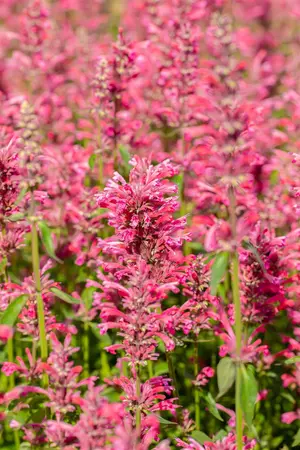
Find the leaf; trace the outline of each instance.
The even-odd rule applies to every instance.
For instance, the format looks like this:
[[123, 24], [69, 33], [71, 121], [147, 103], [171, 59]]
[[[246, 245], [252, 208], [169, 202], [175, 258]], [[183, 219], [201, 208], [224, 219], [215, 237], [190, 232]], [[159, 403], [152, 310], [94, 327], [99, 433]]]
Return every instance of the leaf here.
[[3, 314], [0, 320], [1, 325], [7, 325], [13, 327], [16, 322], [18, 317], [22, 310], [28, 298], [28, 295], [24, 294], [14, 299], [9, 305]]
[[243, 411], [246, 423], [247, 423], [248, 427], [251, 427], [254, 414], [255, 406], [257, 398], [258, 391], [258, 387], [253, 368], [250, 366], [247, 367], [243, 366], [241, 368], [242, 372], [241, 397], [241, 404]]
[[222, 429], [214, 436], [214, 437], [213, 441], [215, 442], [219, 440], [221, 440], [228, 435], [228, 432], [226, 430]]
[[0, 262], [0, 274], [1, 274], [5, 273], [6, 267], [7, 266], [7, 262], [8, 262], [6, 257], [4, 257]]
[[229, 253], [227, 252], [222, 252], [217, 255], [214, 262], [212, 266], [211, 279], [210, 287], [211, 289], [211, 294], [216, 296], [217, 288], [225, 273], [228, 265]]
[[176, 422], [172, 422], [166, 419], [165, 419], [159, 415], [158, 414], [154, 414], [154, 415], [158, 420], [161, 424], [168, 425], [173, 425], [177, 426], [177, 423]]
[[16, 412], [9, 412], [7, 416], [7, 420], [10, 422], [11, 420], [15, 420], [21, 425], [23, 425], [27, 422], [30, 415], [30, 413], [28, 410], [24, 410], [23, 408], [23, 410]]
[[21, 202], [26, 194], [28, 189], [26, 188], [28, 187], [24, 187], [20, 192], [14, 204], [14, 206], [18, 206]]
[[10, 222], [16, 222], [24, 219], [24, 217], [25, 217], [23, 213], [16, 213], [14, 214], [13, 214], [9, 216], [8, 216], [6, 220]]
[[295, 356], [293, 357], [288, 359], [283, 363], [287, 365], [291, 364], [295, 364], [300, 362], [300, 356]]
[[45, 407], [41, 407], [36, 410], [32, 411], [30, 417], [30, 421], [34, 423], [41, 423], [45, 417], [46, 415], [46, 411]]
[[89, 159], [88, 162], [90, 168], [93, 169], [95, 167], [96, 159], [96, 154], [92, 154]]
[[62, 263], [62, 262], [55, 254], [55, 252], [51, 234], [51, 231], [47, 224], [43, 221], [39, 221], [38, 223], [38, 227], [40, 231], [43, 244], [47, 252], [50, 257], [58, 262]]
[[216, 402], [215, 401], [210, 393], [208, 393], [205, 397], [205, 399], [208, 405], [208, 409], [211, 414], [218, 419], [218, 420], [223, 421], [223, 420], [216, 406]]
[[192, 438], [198, 442], [198, 443], [203, 444], [206, 442], [213, 442], [213, 440], [208, 436], [204, 433], [200, 431], [193, 431], [191, 437], [192, 435]]
[[297, 403], [296, 402], [295, 398], [289, 393], [287, 392], [282, 392], [281, 395], [283, 397], [287, 400], [293, 404]]
[[204, 250], [204, 248], [201, 243], [197, 242], [189, 242], [189, 246], [192, 250], [202, 253]]
[[168, 372], [168, 366], [167, 362], [165, 362], [161, 361], [154, 365], [154, 372], [155, 376], [158, 376], [169, 373]]
[[207, 257], [203, 262], [205, 265], [209, 263], [210, 261], [214, 259], [216, 255], [215, 254], [214, 252], [209, 254], [208, 255]]
[[272, 186], [274, 186], [278, 184], [280, 178], [279, 175], [279, 171], [277, 170], [273, 170], [270, 175], [270, 182]]
[[120, 145], [119, 150], [123, 164], [126, 170], [126, 174], [129, 174], [131, 167], [129, 163], [131, 156], [127, 149], [127, 148], [122, 145]]
[[233, 361], [230, 357], [225, 357], [220, 360], [220, 361], [217, 366], [217, 377], [219, 393], [217, 397], [218, 398], [219, 398], [227, 392], [232, 386], [235, 380], [236, 374], [236, 367]]
[[92, 286], [91, 287], [85, 288], [82, 293], [81, 296], [87, 310], [90, 310], [91, 307], [93, 302], [93, 294], [96, 290], [96, 288]]
[[299, 429], [295, 436], [294, 435], [294, 439], [293, 442], [292, 447], [296, 447], [296, 446], [300, 445], [300, 427]]
[[67, 303], [72, 304], [81, 304], [81, 302], [79, 299], [75, 298], [68, 294], [58, 289], [58, 288], [53, 287], [49, 289], [54, 295]]
[[172, 180], [176, 185], [177, 183], [178, 189], [178, 193], [180, 198], [182, 198], [183, 191], [184, 185], [184, 177], [183, 172], [181, 172], [173, 177]]

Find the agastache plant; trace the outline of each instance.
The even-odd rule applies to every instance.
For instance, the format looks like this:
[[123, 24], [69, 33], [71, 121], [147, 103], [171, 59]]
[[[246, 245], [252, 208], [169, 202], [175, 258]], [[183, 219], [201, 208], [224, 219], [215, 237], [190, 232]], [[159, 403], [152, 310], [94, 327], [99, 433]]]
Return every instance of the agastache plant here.
[[300, 161], [299, 6], [296, 0], [92, 0], [5, 0], [0, 9], [0, 448], [20, 449], [107, 450], [262, 450], [299, 448], [299, 426], [299, 375]]

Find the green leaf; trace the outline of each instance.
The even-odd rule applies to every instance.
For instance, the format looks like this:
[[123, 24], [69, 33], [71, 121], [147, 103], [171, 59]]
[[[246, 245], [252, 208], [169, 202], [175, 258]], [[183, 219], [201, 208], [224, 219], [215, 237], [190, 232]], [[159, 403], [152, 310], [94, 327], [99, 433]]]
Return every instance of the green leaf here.
[[30, 418], [31, 422], [36, 423], [41, 423], [45, 417], [46, 415], [46, 411], [45, 407], [41, 407], [36, 410], [33, 410], [31, 413]]
[[236, 374], [236, 369], [235, 365], [233, 361], [230, 357], [226, 357], [221, 359], [217, 366], [217, 377], [219, 393], [217, 397], [218, 398], [219, 398], [227, 392], [232, 386], [235, 380]]
[[196, 441], [201, 444], [204, 444], [206, 442], [213, 442], [213, 440], [208, 436], [204, 433], [200, 431], [193, 431], [191, 437]]
[[75, 298], [68, 294], [58, 289], [58, 288], [53, 287], [49, 289], [54, 295], [67, 303], [72, 304], [81, 304], [81, 302], [79, 299]]
[[213, 264], [212, 268], [211, 277], [211, 281], [210, 286], [212, 295], [216, 295], [217, 291], [217, 288], [225, 273], [228, 266], [229, 254], [228, 252], [222, 252], [217, 255]]
[[0, 320], [1, 325], [7, 325], [13, 327], [16, 322], [18, 317], [27, 301], [28, 297], [29, 296], [24, 294], [14, 299], [9, 305], [3, 314]]
[[216, 254], [214, 253], [210, 253], [203, 262], [205, 265], [209, 263], [209, 262], [215, 258]]
[[154, 414], [154, 415], [158, 420], [161, 424], [168, 425], [173, 425], [177, 426], [177, 423], [176, 422], [172, 422], [166, 419], [165, 419], [159, 415], [158, 414]]
[[103, 380], [106, 378], [110, 377], [111, 370], [110, 367], [108, 360], [108, 355], [106, 352], [102, 351], [100, 353], [100, 367], [101, 379]]
[[243, 366], [241, 367], [242, 373], [241, 398], [241, 404], [243, 411], [246, 423], [247, 423], [248, 427], [251, 427], [254, 415], [255, 406], [257, 398], [258, 390], [258, 386], [253, 368], [250, 366], [247, 367]]
[[209, 393], [204, 397], [208, 405], [208, 409], [211, 414], [218, 419], [218, 420], [223, 421], [223, 420], [216, 406], [216, 402], [215, 401], [210, 393]]
[[90, 310], [93, 300], [93, 294], [96, 290], [96, 288], [92, 286], [91, 287], [85, 288], [82, 293], [81, 296], [82, 299], [85, 305], [87, 310]]
[[270, 182], [272, 186], [274, 186], [278, 184], [279, 180], [279, 171], [275, 169], [275, 170], [272, 171], [270, 175]]
[[293, 357], [288, 359], [283, 363], [287, 365], [291, 364], [295, 364], [300, 362], [300, 356], [295, 356]]
[[7, 217], [7, 221], [12, 222], [16, 222], [21, 220], [25, 217], [23, 213], [16, 213], [14, 214], [13, 214]]
[[203, 245], [201, 243], [197, 242], [189, 242], [188, 244], [191, 249], [195, 251], [200, 252], [202, 253], [204, 249]]
[[92, 154], [89, 159], [88, 162], [90, 168], [93, 169], [95, 167], [96, 159], [96, 154]]
[[292, 447], [296, 447], [296, 446], [300, 445], [300, 427], [299, 429], [295, 436], [294, 435], [294, 439], [293, 442]]
[[221, 440], [228, 435], [228, 432], [226, 430], [222, 429], [214, 436], [214, 437], [213, 441], [215, 442], [219, 440]]
[[282, 392], [281, 395], [283, 397], [287, 400], [293, 404], [297, 403], [296, 402], [295, 398], [288, 392]]
[[176, 185], [177, 183], [178, 189], [178, 193], [180, 198], [182, 198], [183, 189], [184, 183], [184, 177], [183, 172], [181, 172], [173, 177], [172, 180]]
[[5, 257], [1, 260], [0, 265], [0, 274], [6, 273], [5, 272], [7, 264], [7, 262], [8, 262], [6, 257]]
[[27, 422], [30, 415], [30, 414], [29, 410], [24, 410], [23, 408], [23, 410], [16, 412], [9, 412], [7, 416], [7, 420], [10, 422], [12, 420], [16, 420], [21, 426], [25, 424]]
[[50, 257], [58, 262], [62, 263], [62, 262], [55, 254], [55, 252], [51, 234], [51, 231], [47, 224], [43, 221], [39, 221], [38, 223], [38, 227], [40, 231], [43, 244], [47, 252]]
[[21, 202], [26, 194], [28, 189], [26, 188], [28, 187], [24, 187], [20, 192], [14, 204], [16, 206], [18, 206]]
[[158, 376], [169, 373], [168, 372], [168, 366], [167, 362], [165, 362], [161, 361], [154, 365], [154, 372], [155, 376]]
[[129, 162], [131, 158], [131, 156], [126, 147], [122, 145], [120, 145], [119, 150], [120, 154], [123, 164], [126, 170], [126, 175], [128, 175], [131, 169]]

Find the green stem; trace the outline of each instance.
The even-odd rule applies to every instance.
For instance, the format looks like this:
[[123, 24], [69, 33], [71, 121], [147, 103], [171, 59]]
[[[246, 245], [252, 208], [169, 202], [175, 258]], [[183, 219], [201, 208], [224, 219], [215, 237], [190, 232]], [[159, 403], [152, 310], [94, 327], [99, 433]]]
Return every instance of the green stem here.
[[242, 334], [242, 322], [241, 307], [239, 287], [239, 266], [238, 255], [236, 251], [232, 256], [232, 290], [235, 309], [235, 323], [236, 345], [237, 364], [236, 383], [235, 401], [236, 403], [236, 424], [237, 446], [237, 450], [242, 450], [243, 446], [243, 418], [241, 402], [241, 389], [242, 377], [240, 359], [241, 354]]
[[153, 378], [154, 374], [153, 369], [153, 361], [151, 360], [149, 360], [147, 366], [148, 364], [148, 370], [149, 378]]
[[84, 323], [84, 332], [82, 338], [83, 358], [83, 365], [84, 369], [83, 371], [83, 375], [85, 378], [88, 377], [89, 373], [89, 328], [89, 324], [86, 320]]
[[[13, 338], [9, 338], [7, 342], [7, 351], [8, 361], [13, 363], [14, 359], [13, 342]], [[17, 450], [20, 448], [20, 444], [19, 431], [16, 429], [13, 430], [13, 431], [15, 447], [16, 449]], [[9, 378], [9, 388], [12, 390], [15, 386], [15, 378], [13, 373]]]
[[[14, 357], [13, 342], [13, 338], [9, 338], [7, 342], [7, 351], [8, 361], [10, 362], [14, 362]], [[9, 385], [10, 389], [13, 389], [15, 385], [15, 380], [14, 375], [13, 373], [10, 377], [9, 375]]]
[[[240, 358], [241, 358], [242, 338], [242, 318], [241, 305], [239, 281], [239, 262], [237, 250], [234, 247], [231, 257], [231, 273], [232, 291], [235, 313], [235, 325], [236, 347], [237, 368], [235, 390], [236, 429], [237, 450], [243, 450], [243, 414], [241, 402], [241, 390], [242, 378]], [[236, 205], [236, 201], [234, 189], [230, 187], [229, 191], [230, 209], [230, 213], [232, 232], [235, 247], [237, 246], [237, 232]]]
[[[194, 392], [195, 410], [195, 420], [196, 430], [200, 430], [200, 394], [199, 389], [195, 384], [194, 388]], [[194, 374], [195, 380], [198, 375], [199, 371], [198, 364], [199, 352], [198, 347], [197, 336], [195, 336], [194, 347]]]
[[[166, 358], [168, 366], [169, 375], [172, 381], [172, 384], [174, 389], [173, 394], [174, 392], [174, 397], [177, 398], [177, 403], [179, 403], [179, 395], [177, 385], [176, 375], [173, 363], [172, 354], [168, 352], [166, 352]], [[179, 408], [176, 410], [176, 414], [178, 422], [180, 421], [180, 417]]]
[[[14, 346], [13, 337], [8, 339], [7, 344], [7, 353], [8, 361], [13, 363], [14, 361]], [[16, 449], [17, 450], [20, 448], [20, 445], [19, 430], [14, 429], [13, 431], [15, 447]], [[15, 378], [14, 374], [13, 374], [9, 376], [8, 380], [9, 384], [9, 388], [12, 390], [15, 386]], [[6, 264], [3, 271], [4, 277], [5, 284], [6, 283], [8, 283], [7, 268]], [[5, 230], [6, 229], [2, 230], [3, 234], [5, 234]]]
[[102, 191], [104, 185], [103, 174], [103, 156], [100, 152], [98, 155], [98, 160], [99, 178], [99, 186]]
[[139, 405], [139, 401], [141, 394], [141, 383], [139, 373], [139, 368], [137, 368], [136, 381], [136, 393], [137, 401], [136, 420], [136, 428], [138, 437], [139, 437], [141, 425], [141, 410]]
[[[177, 398], [177, 402], [179, 402], [179, 398], [177, 386], [175, 370], [174, 369], [172, 357], [171, 353], [170, 353], [166, 351], [166, 359], [168, 367], [169, 375], [172, 381], [172, 385], [174, 389], [174, 397]], [[160, 314], [162, 313], [162, 309], [161, 305], [158, 309], [158, 313]], [[180, 416], [179, 412], [176, 413], [178, 422], [180, 420]]]
[[[46, 332], [44, 306], [41, 291], [40, 263], [39, 257], [38, 236], [36, 223], [32, 222], [31, 230], [32, 246], [32, 262], [36, 292], [37, 306], [39, 333], [41, 353], [41, 357], [42, 361], [46, 361], [48, 356], [48, 352]], [[48, 378], [47, 374], [43, 374], [43, 386], [47, 388], [48, 382]]]

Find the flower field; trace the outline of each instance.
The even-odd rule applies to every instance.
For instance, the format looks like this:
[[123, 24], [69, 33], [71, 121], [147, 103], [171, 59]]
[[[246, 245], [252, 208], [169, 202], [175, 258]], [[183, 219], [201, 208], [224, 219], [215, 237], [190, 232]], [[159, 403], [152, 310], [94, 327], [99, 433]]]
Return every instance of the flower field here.
[[300, 0], [2, 0], [0, 7], [0, 448], [30, 450], [263, 450], [300, 448], [300, 308], [300, 61]]

